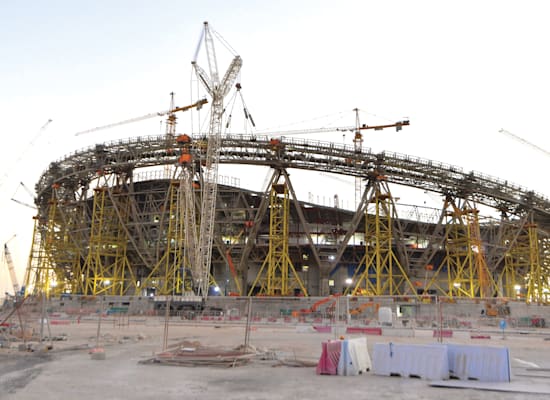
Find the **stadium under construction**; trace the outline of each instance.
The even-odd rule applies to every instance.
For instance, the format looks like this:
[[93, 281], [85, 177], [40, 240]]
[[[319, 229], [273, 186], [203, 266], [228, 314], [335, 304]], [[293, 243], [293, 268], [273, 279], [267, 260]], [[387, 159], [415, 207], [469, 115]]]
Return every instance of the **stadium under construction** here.
[[[221, 134], [227, 118], [222, 100], [233, 88], [240, 94], [240, 83], [235, 83], [243, 61], [235, 54], [223, 76], [218, 71], [213, 41], [214, 35], [206, 22], [192, 66], [208, 97], [186, 107], [172, 107], [167, 114], [166, 135], [132, 138], [96, 145], [52, 162], [36, 184], [36, 215], [32, 248], [25, 278], [27, 293], [133, 296], [175, 296], [204, 299], [211, 295], [264, 296], [325, 296], [338, 293], [360, 296], [446, 296], [452, 298], [507, 298], [542, 304], [550, 299], [550, 202], [545, 197], [508, 182], [454, 166], [401, 154], [371, 152], [361, 141], [361, 129], [402, 128], [408, 121], [377, 127], [355, 124], [353, 146], [279, 136]], [[289, 172], [300, 170], [312, 175], [311, 180], [319, 179], [319, 173], [355, 179], [355, 207], [325, 206], [298, 198]], [[242, 189], [234, 182], [219, 182], [218, 166], [245, 165], [251, 175], [254, 168], [270, 169], [269, 179], [261, 190]], [[207, 102], [210, 110], [209, 126], [199, 134], [176, 134], [175, 112], [199, 109]], [[414, 205], [403, 207], [391, 193], [397, 185], [437, 195], [442, 201], [436, 210]], [[200, 67], [197, 58], [202, 43], [206, 49], [208, 73]]]
[[[359, 295], [439, 295], [453, 297], [504, 297], [540, 303], [547, 303], [549, 286], [550, 204], [546, 198], [498, 179], [436, 162], [395, 153], [373, 153], [367, 148], [298, 139], [275, 139], [261, 136], [229, 135], [220, 139], [218, 164], [242, 164], [271, 167], [271, 179], [264, 192], [254, 192], [231, 185], [218, 184], [210, 263], [206, 275], [210, 295], [323, 296], [337, 292]], [[203, 275], [192, 266], [193, 258], [185, 233], [199, 228], [187, 219], [184, 203], [189, 199], [184, 189], [182, 155], [191, 155], [199, 169], [205, 158], [207, 143], [204, 137], [170, 137], [138, 137], [90, 147], [52, 163], [36, 185], [39, 213], [35, 220], [34, 240], [25, 284], [28, 290], [56, 295], [67, 293], [90, 295], [183, 295], [195, 292]], [[288, 170], [295, 169], [351, 176], [363, 180], [362, 193], [355, 211], [298, 201]], [[399, 184], [442, 195], [441, 209], [427, 211], [415, 205], [403, 217], [390, 189]], [[498, 211], [500, 218], [487, 218], [478, 211], [479, 205]], [[194, 203], [200, 203], [201, 182], [193, 180]]]

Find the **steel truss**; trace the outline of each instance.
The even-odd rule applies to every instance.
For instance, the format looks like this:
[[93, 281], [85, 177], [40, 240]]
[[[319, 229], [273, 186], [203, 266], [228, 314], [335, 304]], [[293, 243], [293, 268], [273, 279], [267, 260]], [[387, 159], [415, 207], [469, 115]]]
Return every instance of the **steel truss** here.
[[269, 252], [256, 277], [250, 289], [249, 296], [256, 292], [256, 294], [272, 296], [276, 295], [281, 296], [295, 295], [297, 289], [301, 295], [308, 296], [307, 291], [289, 256], [289, 209], [290, 205], [288, 184], [282, 178], [280, 183], [279, 180], [282, 175], [278, 175], [276, 181], [271, 185], [270, 196], [269, 216], [270, 220], [269, 229]]
[[426, 294], [432, 289], [436, 289], [438, 293], [451, 297], [491, 297], [497, 293], [498, 289], [486, 262], [484, 244], [481, 239], [479, 220], [479, 212], [470, 201], [447, 196], [444, 203], [442, 216], [445, 229], [444, 242], [445, 258], [440, 262], [424, 290]]
[[[353, 286], [349, 286], [346, 290], [346, 294], [375, 296], [384, 295], [391, 295], [416, 294], [415, 289], [404, 266], [408, 264], [407, 260], [400, 261], [395, 246], [402, 246], [402, 242], [398, 239], [403, 236], [395, 208], [395, 204], [389, 188], [382, 175], [376, 175], [367, 186], [370, 207], [365, 214], [365, 253], [351, 279]], [[402, 251], [401, 255], [406, 257], [406, 253]]]
[[[220, 143], [219, 164], [266, 165], [282, 174], [294, 207], [290, 211], [291, 226], [299, 226], [300, 245], [289, 245], [289, 258], [295, 266], [307, 252], [311, 280], [320, 295], [325, 295], [330, 274], [341, 272], [342, 265], [377, 264], [362, 281], [367, 292], [391, 293], [430, 292], [469, 297], [500, 295], [516, 298], [518, 285], [526, 301], [548, 302], [550, 205], [546, 198], [504, 181], [473, 172], [466, 173], [457, 167], [394, 153], [373, 153], [367, 148], [358, 152], [351, 146], [292, 139], [279, 140], [276, 146], [269, 138], [248, 136], [224, 136]], [[39, 207], [26, 282], [37, 291], [50, 292], [139, 294], [148, 286], [157, 285], [158, 293], [185, 292], [185, 280], [180, 267], [194, 253], [186, 250], [196, 246], [176, 243], [187, 242], [184, 226], [192, 225], [181, 211], [183, 199], [176, 183], [180, 178], [152, 175], [146, 179], [137, 179], [144, 167], [176, 165], [178, 143], [168, 143], [165, 136], [128, 139], [81, 150], [51, 164], [36, 186]], [[269, 212], [273, 199], [270, 186], [265, 193], [249, 193], [233, 188], [223, 190], [222, 199], [216, 203], [211, 270], [217, 279], [228, 277], [225, 232], [239, 232], [245, 220], [251, 224], [236, 243], [231, 243], [232, 259], [241, 286], [247, 294], [257, 270], [268, 258], [269, 247], [261, 239], [270, 235]], [[308, 204], [307, 209], [295, 197], [286, 169], [303, 169], [363, 178], [370, 182], [354, 212]], [[445, 195], [439, 222], [431, 223], [399, 219], [389, 189], [390, 185], [405, 185]], [[476, 211], [479, 204], [505, 212], [510, 217], [493, 226], [484, 222]], [[200, 137], [193, 137], [188, 150], [197, 166], [205, 159], [206, 140]], [[363, 233], [378, 245], [377, 249], [354, 244], [354, 237]], [[318, 238], [332, 229], [333, 242], [318, 244]], [[404, 241], [411, 238], [428, 244], [415, 248], [405, 246]], [[377, 170], [385, 178], [377, 181], [372, 179]], [[104, 191], [90, 190], [95, 184]], [[331, 260], [325, 259], [328, 252], [335, 257]]]

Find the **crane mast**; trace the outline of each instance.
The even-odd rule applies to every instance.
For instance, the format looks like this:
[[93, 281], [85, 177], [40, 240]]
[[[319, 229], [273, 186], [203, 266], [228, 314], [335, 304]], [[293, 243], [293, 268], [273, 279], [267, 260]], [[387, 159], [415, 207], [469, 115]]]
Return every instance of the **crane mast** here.
[[198, 245], [195, 259], [200, 275], [198, 285], [198, 295], [206, 298], [208, 294], [209, 281], [213, 239], [217, 191], [218, 166], [222, 124], [223, 106], [223, 100], [231, 88], [242, 66], [242, 58], [236, 54], [231, 62], [222, 80], [220, 82], [212, 33], [207, 22], [205, 22], [202, 38], [204, 42], [209, 70], [209, 76], [197, 63], [196, 58], [192, 61], [192, 65], [198, 78], [212, 99], [209, 130], [207, 138], [207, 144], [206, 159], [202, 168], [201, 203]]

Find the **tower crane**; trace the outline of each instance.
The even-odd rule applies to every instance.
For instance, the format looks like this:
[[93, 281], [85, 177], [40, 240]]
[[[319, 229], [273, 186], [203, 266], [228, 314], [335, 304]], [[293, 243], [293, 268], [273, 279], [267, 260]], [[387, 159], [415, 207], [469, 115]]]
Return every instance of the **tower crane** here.
[[[361, 153], [363, 144], [363, 137], [361, 131], [371, 129], [376, 131], [394, 127], [398, 131], [402, 130], [403, 127], [410, 125], [410, 121], [407, 119], [395, 122], [396, 123], [377, 125], [372, 125], [360, 124], [359, 117], [359, 108], [352, 109], [356, 114], [356, 126], [326, 127], [300, 130], [280, 131], [275, 134], [281, 136], [285, 136], [305, 134], [340, 132], [354, 132], [353, 145], [354, 143], [354, 149], [356, 153]], [[362, 194], [361, 178], [357, 177], [355, 181], [355, 200], [356, 206], [359, 202]], [[271, 134], [271, 132], [262, 132], [266, 134]]]
[[[403, 126], [409, 125], [409, 120], [399, 121], [392, 124], [378, 125], [368, 126], [370, 125], [360, 124], [359, 117], [359, 109], [355, 108], [354, 110], [356, 114], [356, 125], [355, 132], [353, 140], [354, 145], [354, 149], [356, 153], [360, 153], [362, 148], [363, 140], [361, 130], [371, 129], [376, 130], [382, 130], [391, 127], [395, 127], [396, 131], [400, 131]], [[357, 177], [355, 181], [355, 205], [357, 206], [360, 201], [362, 193], [361, 182], [361, 178]]]
[[[196, 267], [200, 274], [198, 294], [206, 299], [208, 292], [214, 229], [214, 222], [217, 191], [217, 184], [219, 153], [221, 137], [223, 106], [224, 97], [228, 94], [234, 83], [242, 66], [242, 59], [238, 54], [234, 56], [224, 76], [220, 80], [212, 34], [208, 22], [204, 22], [204, 28], [192, 64], [198, 79], [202, 84], [212, 99], [209, 129], [207, 140], [206, 160], [201, 171], [202, 175], [200, 222], [197, 251], [195, 259]], [[205, 47], [209, 69], [208, 73], [196, 63], [201, 44]]]
[[204, 104], [209, 102], [205, 99], [201, 99], [190, 105], [185, 106], [181, 107], [175, 107], [171, 103], [171, 109], [165, 111], [159, 112], [151, 113], [138, 117], [128, 119], [114, 123], [108, 124], [75, 133], [74, 135], [78, 136], [94, 132], [99, 130], [108, 129], [127, 124], [141, 121], [146, 120], [151, 118], [160, 117], [167, 115], [169, 116], [169, 123], [175, 120], [175, 117], [173, 115], [175, 112], [186, 111], [192, 108], [200, 109]]

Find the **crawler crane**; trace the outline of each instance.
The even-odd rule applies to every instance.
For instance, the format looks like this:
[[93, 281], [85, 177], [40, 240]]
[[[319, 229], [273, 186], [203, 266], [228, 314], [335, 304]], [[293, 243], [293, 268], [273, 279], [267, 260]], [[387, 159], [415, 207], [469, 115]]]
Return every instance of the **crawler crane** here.
[[[206, 159], [202, 168], [200, 224], [197, 251], [195, 258], [196, 265], [195, 270], [199, 271], [199, 282], [198, 295], [207, 298], [210, 279], [210, 267], [213, 241], [215, 212], [216, 206], [219, 153], [221, 139], [222, 119], [224, 109], [223, 104], [224, 97], [228, 94], [242, 66], [241, 56], [235, 55], [222, 79], [220, 80], [212, 34], [208, 22], [204, 22], [204, 27], [195, 58], [191, 63], [198, 78], [212, 99], [209, 130], [207, 138], [207, 144]], [[203, 42], [206, 51], [209, 70], [209, 74], [197, 64], [197, 55]]]

